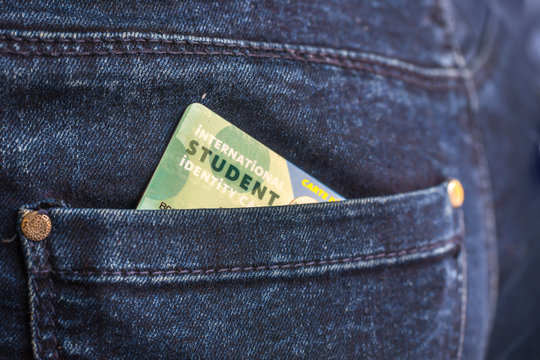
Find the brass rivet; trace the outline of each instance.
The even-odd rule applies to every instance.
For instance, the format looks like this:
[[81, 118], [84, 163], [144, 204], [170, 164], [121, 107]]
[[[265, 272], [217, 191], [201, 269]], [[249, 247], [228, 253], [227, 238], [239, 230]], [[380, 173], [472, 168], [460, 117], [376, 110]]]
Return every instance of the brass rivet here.
[[460, 181], [456, 179], [453, 179], [448, 182], [447, 189], [448, 194], [451, 205], [455, 208], [457, 208], [461, 207], [464, 201], [464, 190], [462, 185]]
[[35, 241], [40, 241], [46, 238], [50, 233], [52, 228], [52, 224], [50, 219], [46, 211], [42, 210], [31, 212], [24, 216], [21, 223], [21, 230], [24, 236], [30, 240]]

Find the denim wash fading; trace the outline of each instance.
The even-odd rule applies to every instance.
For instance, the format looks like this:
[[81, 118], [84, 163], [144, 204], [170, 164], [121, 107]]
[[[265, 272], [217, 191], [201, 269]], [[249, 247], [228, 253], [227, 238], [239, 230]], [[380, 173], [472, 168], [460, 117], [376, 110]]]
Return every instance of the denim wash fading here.
[[[486, 355], [497, 295], [497, 258], [493, 200], [484, 140], [489, 117], [509, 111], [502, 91], [511, 43], [486, 5], [468, 1], [429, 0], [415, 1], [226, 1], [141, 2], [12, 0], [0, 2], [0, 108], [1, 120], [0, 213], [0, 359], [150, 359], [325, 358], [480, 359]], [[349, 199], [345, 202], [264, 208], [133, 211], [184, 109], [195, 101], [205, 105]], [[52, 234], [40, 243], [29, 241], [18, 231], [21, 218], [33, 209], [46, 209], [52, 221]], [[460, 178], [467, 194], [463, 208], [453, 209], [446, 195], [447, 179]], [[493, 132], [487, 138], [498, 143], [504, 132]]]

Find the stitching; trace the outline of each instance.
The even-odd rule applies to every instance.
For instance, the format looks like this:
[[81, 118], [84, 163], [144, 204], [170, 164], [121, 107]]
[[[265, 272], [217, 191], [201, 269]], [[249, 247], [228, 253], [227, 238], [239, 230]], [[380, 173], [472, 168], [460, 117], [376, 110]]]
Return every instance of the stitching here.
[[367, 53], [364, 57], [358, 57], [336, 54], [326, 51], [313, 51], [292, 49], [288, 48], [282, 49], [251, 44], [228, 44], [216, 42], [138, 38], [124, 39], [113, 38], [85, 39], [59, 38], [52, 39], [32, 37], [26, 38], [15, 36], [0, 35], [0, 40], [32, 43], [53, 44], [99, 44], [106, 43], [110, 44], [121, 43], [125, 44], [134, 43], [160, 43], [180, 45], [217, 46], [217, 50], [153, 49], [98, 49], [85, 50], [77, 49], [73, 50], [59, 49], [27, 49], [12, 49], [7, 47], [0, 49], [0, 54], [5, 54], [25, 56], [49, 56], [53, 57], [70, 56], [140, 55], [198, 55], [213, 56], [217, 55], [290, 60], [335, 66], [347, 69], [364, 71], [383, 76], [396, 78], [409, 84], [434, 90], [445, 90], [462, 86], [461, 81], [456, 82], [451, 80], [462, 80], [464, 75], [450, 68], [436, 69], [413, 69], [415, 65], [404, 63], [400, 60], [394, 60], [394, 64], [377, 59], [373, 53], [370, 58]]
[[[438, 0], [438, 6], [440, 10], [444, 24], [445, 35], [451, 45], [451, 50], [454, 61], [459, 68], [463, 69], [465, 76], [464, 82], [466, 91], [469, 96], [468, 106], [477, 107], [478, 102], [476, 98], [474, 100], [471, 96], [470, 80], [472, 76], [468, 67], [468, 65], [463, 55], [455, 37], [453, 25], [451, 21], [450, 8], [450, 0]], [[467, 313], [467, 289], [465, 288], [467, 285], [465, 276], [466, 266], [464, 261], [465, 257], [465, 244], [462, 251], [462, 259], [461, 290], [461, 305], [459, 321], [459, 335], [457, 347], [456, 359], [461, 360], [463, 356], [464, 345], [466, 329]], [[466, 241], [464, 237], [462, 241]]]
[[39, 324], [41, 323], [40, 318], [41, 320], [40, 311], [40, 305], [38, 300], [37, 300], [39, 292], [39, 288], [37, 282], [35, 278], [31, 277], [30, 280], [31, 287], [33, 288], [35, 296], [34, 318], [35, 324], [34, 329], [35, 335], [35, 339], [34, 343], [37, 349], [35, 349], [37, 358], [40, 359], [42, 358], [43, 350], [41, 343], [43, 342], [43, 337], [41, 333]]
[[[491, 229], [491, 234], [489, 234], [486, 242], [486, 246], [488, 250], [488, 271], [490, 279], [490, 297], [489, 301], [490, 305], [490, 318], [488, 327], [490, 332], [493, 326], [493, 322], [495, 317], [496, 305], [498, 294], [498, 272], [497, 268], [498, 258], [498, 254], [496, 242], [497, 236], [496, 231], [495, 214], [492, 196], [492, 189], [489, 171], [489, 165], [485, 156], [486, 152], [484, 144], [484, 136], [472, 120], [470, 125], [473, 129], [473, 135], [476, 139], [474, 143], [477, 152], [484, 155], [480, 160], [481, 174], [484, 178], [484, 192], [489, 194], [489, 199], [484, 196], [484, 206], [486, 210], [486, 219], [487, 227]], [[486, 64], [493, 55], [496, 44], [496, 38], [499, 28], [499, 21], [495, 15], [488, 10], [488, 21], [485, 38], [487, 38], [486, 53], [482, 60], [484, 62], [478, 65], [478, 69], [484, 68]], [[487, 78], [490, 72], [488, 67], [483, 75]], [[478, 109], [470, 116], [475, 116], [478, 120]], [[477, 91], [474, 85], [474, 79], [470, 79], [473, 84], [473, 90], [476, 94]], [[477, 82], [479, 83], [483, 80], [476, 77]], [[473, 68], [473, 74], [476, 69]]]
[[[484, 205], [484, 220], [487, 231], [486, 246], [489, 252], [493, 253], [493, 240], [496, 239], [494, 215], [488, 164], [485, 155], [484, 143], [482, 134], [474, 120], [479, 109], [479, 101], [474, 79], [475, 74], [486, 64], [491, 56], [495, 43], [495, 36], [497, 31], [498, 23], [491, 23], [489, 18], [487, 35], [489, 44], [479, 58], [479, 64], [475, 65], [470, 69], [455, 36], [455, 27], [450, 12], [451, 0], [439, 0], [445, 23], [445, 31], [452, 44], [452, 52], [457, 65], [464, 70], [464, 82], [468, 103], [468, 110], [469, 114], [467, 123], [470, 129], [470, 134], [473, 140], [472, 151], [478, 162], [479, 178], [479, 184], [483, 192], [480, 197]], [[462, 308], [460, 333], [458, 359], [462, 359], [466, 332], [468, 290], [467, 285], [467, 266], [466, 247], [463, 245], [463, 262], [464, 272], [462, 296], [465, 302]], [[488, 321], [492, 322], [493, 318], [497, 287], [494, 281], [494, 259], [488, 259], [488, 274], [490, 285], [489, 303], [491, 308]]]
[[459, 340], [457, 359], [461, 359], [463, 355], [464, 344], [467, 319], [467, 309], [468, 305], [467, 301], [468, 295], [468, 278], [467, 273], [468, 267], [466, 249], [464, 245], [461, 250], [461, 254], [462, 258], [461, 261], [461, 302]]
[[496, 45], [497, 35], [500, 25], [497, 19], [487, 9], [487, 14], [486, 27], [481, 36], [480, 42], [486, 45], [481, 46], [475, 56], [471, 61], [469, 65], [470, 71], [472, 74], [474, 76], [480, 72], [487, 64], [490, 60], [493, 55], [494, 50]]
[[4, 243], [11, 243], [16, 239], [17, 235], [15, 233], [14, 235], [8, 238], [1, 239], [1, 242]]
[[[52, 57], [75, 56], [94, 56], [117, 55], [205, 55], [207, 56], [218, 55], [260, 58], [268, 58], [290, 60], [300, 60], [293, 56], [273, 54], [259, 54], [238, 52], [218, 51], [181, 51], [163, 50], [147, 49], [125, 50], [116, 50], [112, 49], [108, 50], [78, 51], [52, 51], [48, 52], [42, 51], [27, 51], [4, 48], [0, 50], [0, 54], [20, 55], [25, 57], [32, 56], [48, 56]], [[363, 71], [387, 77], [395, 78], [409, 84], [432, 90], [447, 90], [462, 87], [463, 83], [447, 82], [436, 82], [402, 75], [396, 72], [376, 68], [367, 64], [355, 63], [348, 61], [326, 61], [322, 59], [311, 59], [309, 62], [321, 64], [332, 65], [346, 69]]]
[[[260, 54], [233, 52], [205, 51], [182, 51], [160, 50], [149, 49], [127, 50], [110, 50], [88, 51], [54, 51], [50, 52], [36, 51], [25, 51], [9, 49], [0, 49], [0, 53], [27, 56], [35, 55], [38, 56], [49, 56], [53, 57], [70, 56], [117, 55], [136, 55], [147, 54], [170, 55], [223, 55], [238, 56], [258, 58], [268, 58], [292, 60], [297, 60], [296, 58], [283, 55], [269, 54]], [[432, 81], [416, 79], [412, 77], [404, 76], [388, 70], [378, 69], [367, 64], [343, 62], [329, 62], [314, 59], [310, 62], [324, 64], [333, 65], [347, 69], [364, 71], [387, 77], [392, 77], [410, 84], [434, 90], [445, 90], [463, 86], [459, 83], [437, 83]]]
[[[468, 272], [467, 252], [464, 243], [460, 250], [459, 268], [460, 270], [458, 275], [460, 285], [457, 290], [457, 293], [460, 298], [460, 306], [459, 327], [458, 350], [456, 356], [458, 360], [462, 360], [464, 346], [466, 326], [467, 322], [468, 298], [468, 277], [467, 270]], [[462, 208], [454, 215], [454, 221], [455, 227], [459, 229], [459, 236], [462, 242], [465, 238], [465, 227]]]
[[[57, 350], [56, 325], [54, 318], [55, 314], [53, 303], [54, 298], [53, 287], [53, 282], [51, 278], [45, 279], [37, 279], [34, 277], [30, 277], [30, 283], [34, 290], [35, 297], [34, 302], [34, 311], [36, 356], [40, 359], [47, 358], [50, 352], [52, 352], [52, 358], [58, 360], [59, 356]], [[32, 259], [33, 266], [40, 264], [39, 250], [43, 250], [43, 258], [40, 265], [50, 269], [49, 254], [44, 242], [37, 245], [29, 241], [29, 244], [32, 249], [33, 256]], [[42, 311], [48, 312], [49, 316], [47, 317], [42, 316]], [[30, 271], [31, 274], [44, 273], [41, 271]], [[47, 281], [42, 286], [38, 285], [40, 281]], [[50, 348], [46, 343], [51, 344]]]
[[265, 45], [230, 43], [226, 43], [213, 40], [189, 40], [169, 39], [147, 38], [109, 38], [105, 37], [95, 38], [57, 38], [25, 37], [13, 35], [0, 34], [0, 40], [8, 41], [53, 44], [115, 44], [120, 43], [125, 44], [136, 43], [201, 46], [211, 46], [235, 49], [250, 50], [290, 54], [294, 56], [296, 60], [300, 60], [309, 61], [315, 58], [336, 59], [348, 61], [360, 61], [366, 63], [385, 66], [421, 76], [429, 77], [458, 78], [462, 78], [461, 69], [457, 68], [432, 68], [424, 67], [397, 59], [371, 53], [357, 53], [353, 55], [346, 55], [337, 53], [322, 49], [312, 50], [303, 49], [305, 50], [295, 49], [283, 44]]
[[[30, 290], [30, 294], [34, 294], [30, 299], [30, 304], [33, 305], [32, 319], [35, 339], [33, 339], [33, 345], [35, 345], [35, 353], [37, 360], [41, 359], [44, 352], [42, 344], [44, 341], [44, 337], [41, 332], [40, 327], [42, 321], [41, 310], [41, 306], [39, 296], [42, 293], [39, 288], [37, 279], [33, 276], [29, 277]], [[28, 242], [30, 249], [31, 253], [30, 264], [30, 268], [33, 268], [39, 261], [37, 252], [39, 251], [36, 245], [32, 242]]]
[[348, 264], [358, 262], [389, 258], [397, 258], [403, 256], [439, 249], [451, 244], [461, 248], [460, 241], [452, 237], [452, 239], [420, 247], [413, 248], [405, 250], [390, 252], [385, 252], [371, 255], [321, 260], [303, 261], [283, 264], [235, 267], [229, 267], [201, 269], [183, 269], [161, 270], [98, 270], [94, 269], [80, 270], [57, 270], [47, 269], [36, 271], [33, 273], [43, 274], [47, 274], [51, 273], [61, 275], [88, 276], [100, 276], [104, 275], [117, 276], [148, 276], [171, 275], [206, 275], [227, 273], [261, 271], [288, 270], [302, 268], [316, 267], [328, 265], [343, 264]]
[[[479, 101], [476, 86], [474, 82], [474, 74], [470, 70], [465, 78], [465, 83], [469, 105], [469, 109], [468, 124], [470, 128], [473, 141], [472, 145], [472, 149], [477, 159], [478, 163], [479, 176], [478, 176], [481, 193], [481, 200], [484, 210], [484, 220], [486, 228], [485, 246], [488, 252], [488, 273], [489, 289], [488, 302], [489, 306], [488, 323], [488, 336], [492, 325], [496, 306], [498, 286], [497, 285], [498, 277], [496, 264], [497, 260], [496, 235], [496, 228], [493, 205], [491, 180], [490, 181], [489, 166], [485, 154], [484, 138], [480, 128], [478, 113], [479, 109]], [[487, 62], [494, 51], [496, 35], [498, 31], [498, 20], [491, 20], [491, 13], [488, 11], [488, 21], [487, 38], [488, 42], [486, 54], [481, 60], [484, 61], [483, 67]], [[454, 38], [455, 48], [455, 56], [462, 59], [463, 63], [463, 67], [468, 67], [459, 45]], [[462, 336], [464, 342], [465, 331]], [[464, 315], [466, 321], [466, 312]]]
[[[53, 359], [57, 360], [59, 357], [57, 350], [57, 344], [58, 342], [55, 334], [56, 330], [56, 324], [54, 319], [56, 315], [55, 316], [55, 311], [53, 303], [54, 299], [53, 286], [53, 282], [51, 278], [52, 277], [48, 277], [49, 286], [48, 287], [48, 292], [47, 303], [50, 312], [50, 316], [48, 324], [51, 335], [52, 341]], [[50, 261], [49, 252], [47, 248], [47, 244], [46, 241], [43, 245], [44, 258], [44, 262], [47, 266], [47, 268], [50, 268]]]

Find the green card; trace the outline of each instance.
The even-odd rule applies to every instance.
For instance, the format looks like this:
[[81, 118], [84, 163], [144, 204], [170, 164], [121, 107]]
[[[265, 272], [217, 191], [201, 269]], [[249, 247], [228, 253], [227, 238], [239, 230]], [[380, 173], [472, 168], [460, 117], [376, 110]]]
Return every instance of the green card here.
[[241, 130], [202, 105], [195, 103], [187, 108], [136, 209], [177, 209], [200, 208], [274, 206], [316, 202], [337, 201], [345, 199]]

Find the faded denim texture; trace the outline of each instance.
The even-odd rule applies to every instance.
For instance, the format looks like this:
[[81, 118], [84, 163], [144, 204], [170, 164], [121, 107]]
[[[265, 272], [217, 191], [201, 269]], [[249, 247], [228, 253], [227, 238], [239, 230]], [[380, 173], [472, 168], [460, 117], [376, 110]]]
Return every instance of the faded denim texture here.
[[[514, 107], [505, 103], [508, 74], [516, 69], [500, 14], [484, 3], [438, 0], [390, 1], [167, 2], [117, 2], [0, 1], [1, 222], [0, 227], [0, 357], [25, 359], [240, 358], [398, 358], [484, 359], [496, 309], [498, 265], [496, 231], [503, 232], [502, 244], [524, 244], [509, 230], [520, 213], [493, 203], [508, 184], [523, 191], [497, 164], [502, 155], [493, 149], [507, 143], [505, 125]], [[340, 203], [264, 208], [155, 211], [133, 211], [185, 107], [198, 101], [351, 200]], [[20, 219], [28, 210], [44, 208], [52, 219], [53, 231], [47, 239], [36, 244], [18, 233]], [[467, 197], [462, 209], [452, 209], [446, 195], [446, 180], [457, 177], [464, 185]], [[539, 180], [533, 176], [528, 184], [528, 197], [537, 196]], [[494, 331], [502, 339], [505, 309]], [[534, 154], [524, 159], [507, 159], [507, 167], [529, 160]], [[523, 230], [532, 242], [534, 231], [528, 221]], [[524, 358], [539, 353], [518, 348]], [[533, 315], [535, 310], [527, 307], [519, 315]], [[533, 105], [525, 115], [539, 114]], [[499, 114], [499, 126], [490, 126]], [[534, 291], [529, 304], [540, 296]]]
[[[81, 209], [54, 207], [47, 209], [56, 229], [46, 242], [35, 243], [22, 237], [29, 268], [34, 338], [39, 339], [38, 351], [46, 358], [62, 357], [87, 358], [204, 358], [325, 357], [342, 358], [357, 354], [367, 358], [400, 356], [404, 348], [423, 358], [435, 358], [442, 351], [455, 358], [459, 352], [465, 280], [463, 255], [458, 256], [462, 231], [461, 212], [452, 209], [444, 185], [415, 193], [313, 205], [263, 208], [168, 211]], [[43, 203], [22, 209], [21, 216], [27, 211], [61, 204]], [[96, 336], [88, 336], [88, 329], [96, 329]]]

